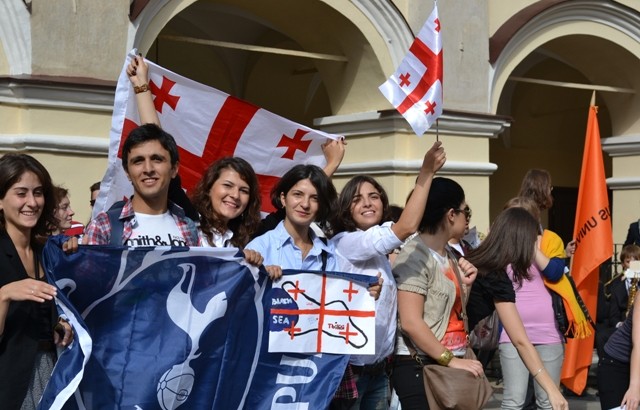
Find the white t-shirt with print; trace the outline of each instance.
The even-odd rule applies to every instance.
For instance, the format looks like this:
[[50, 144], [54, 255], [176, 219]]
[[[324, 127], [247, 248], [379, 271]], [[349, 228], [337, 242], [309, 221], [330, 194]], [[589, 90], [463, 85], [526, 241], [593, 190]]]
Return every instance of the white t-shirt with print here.
[[187, 246], [187, 243], [174, 219], [169, 211], [159, 215], [154, 215], [144, 214], [136, 212], [135, 217], [136, 221], [133, 225], [132, 234], [125, 244], [125, 246]]

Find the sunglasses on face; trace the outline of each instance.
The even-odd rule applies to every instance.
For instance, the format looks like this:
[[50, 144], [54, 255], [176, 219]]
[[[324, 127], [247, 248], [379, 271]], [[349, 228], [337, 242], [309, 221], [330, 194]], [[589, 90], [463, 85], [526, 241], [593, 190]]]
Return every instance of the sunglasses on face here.
[[472, 213], [471, 209], [467, 206], [465, 208], [461, 209], [454, 209], [454, 211], [456, 214], [460, 213], [464, 213], [466, 220], [468, 221], [471, 219]]

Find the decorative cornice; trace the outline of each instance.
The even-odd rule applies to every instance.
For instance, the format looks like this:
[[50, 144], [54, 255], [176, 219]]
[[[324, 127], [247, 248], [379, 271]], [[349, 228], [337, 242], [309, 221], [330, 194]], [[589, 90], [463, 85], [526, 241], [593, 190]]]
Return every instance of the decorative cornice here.
[[408, 48], [414, 39], [414, 35], [407, 22], [399, 11], [395, 6], [393, 2], [386, 0], [351, 0], [352, 3], [369, 19], [385, 42], [394, 67], [398, 66], [406, 54]]
[[109, 148], [109, 141], [107, 138], [91, 137], [77, 137], [57, 135], [27, 134], [0, 134], [0, 152], [44, 152], [70, 154], [77, 154], [107, 157]]
[[607, 186], [612, 190], [631, 190], [640, 189], [640, 177], [612, 177], [606, 179]]
[[[339, 168], [334, 175], [339, 176], [348, 176], [358, 174], [378, 175], [383, 174], [403, 175], [410, 174], [418, 174], [423, 160], [382, 160], [382, 161], [341, 164]], [[443, 167], [438, 173], [440, 175], [457, 175], [490, 176], [497, 170], [497, 165], [492, 163], [480, 162], [447, 161]]]
[[44, 107], [78, 109], [93, 111], [111, 112], [113, 108], [115, 88], [115, 82], [111, 82], [77, 78], [17, 76], [15, 77], [0, 77], [0, 103], [17, 106]]
[[[380, 135], [378, 134], [401, 132], [413, 133], [412, 129], [404, 118], [395, 110], [384, 110], [318, 118], [314, 122], [314, 126], [326, 132], [347, 136]], [[437, 126], [438, 134], [471, 137], [494, 138], [511, 126], [511, 118], [501, 116], [445, 110], [438, 120]], [[430, 134], [436, 134], [436, 126], [434, 125], [426, 132]]]
[[627, 135], [625, 136], [616, 136], [602, 139], [601, 141], [603, 150], [612, 157], [631, 156], [640, 155], [640, 135]]

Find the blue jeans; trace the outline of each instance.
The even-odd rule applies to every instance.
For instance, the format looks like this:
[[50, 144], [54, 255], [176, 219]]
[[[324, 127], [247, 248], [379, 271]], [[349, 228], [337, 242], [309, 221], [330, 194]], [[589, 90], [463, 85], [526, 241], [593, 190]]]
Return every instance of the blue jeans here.
[[358, 393], [358, 397], [351, 410], [386, 410], [389, 408], [390, 396], [390, 381], [385, 371], [375, 375], [364, 373], [355, 375]]
[[[522, 409], [525, 403], [529, 378], [529, 371], [524, 364], [513, 344], [509, 343], [501, 343], [499, 346], [500, 360], [503, 376], [503, 400], [501, 409], [506, 410], [517, 410]], [[558, 386], [560, 382], [560, 375], [563, 362], [564, 350], [564, 346], [561, 342], [556, 344], [540, 345], [534, 345], [547, 372]], [[534, 386], [536, 398], [536, 402], [538, 409], [552, 409], [546, 393], [539, 384], [535, 381]]]

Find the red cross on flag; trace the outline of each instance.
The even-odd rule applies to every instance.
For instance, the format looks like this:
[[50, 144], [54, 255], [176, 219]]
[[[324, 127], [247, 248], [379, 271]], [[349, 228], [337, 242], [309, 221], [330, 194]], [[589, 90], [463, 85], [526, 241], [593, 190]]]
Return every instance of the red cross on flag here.
[[440, 22], [438, 16], [437, 3], [434, 3], [434, 9], [410, 47], [409, 52], [404, 58], [393, 75], [383, 84], [379, 88], [382, 93], [408, 122], [416, 134], [422, 136], [442, 113], [443, 107], [443, 57], [440, 32]]
[[[248, 161], [253, 167], [258, 177], [262, 194], [263, 211], [273, 211], [269, 197], [270, 190], [280, 177], [293, 166], [302, 163], [322, 166], [326, 165], [321, 146], [328, 139], [337, 139], [339, 136], [318, 131], [279, 116], [213, 88], [188, 79], [148, 61], [149, 67], [149, 87], [153, 95], [155, 108], [163, 128], [175, 138], [180, 151], [180, 164], [179, 171], [184, 189], [191, 191], [207, 167], [217, 159], [227, 156], [238, 156]], [[138, 126], [140, 122], [133, 88], [126, 74], [126, 68], [135, 54], [134, 49], [127, 57], [117, 84], [110, 136], [108, 167], [101, 184], [101, 191], [93, 212], [105, 210], [114, 202], [132, 194], [131, 184], [127, 179], [121, 164], [121, 144], [132, 129]]]

